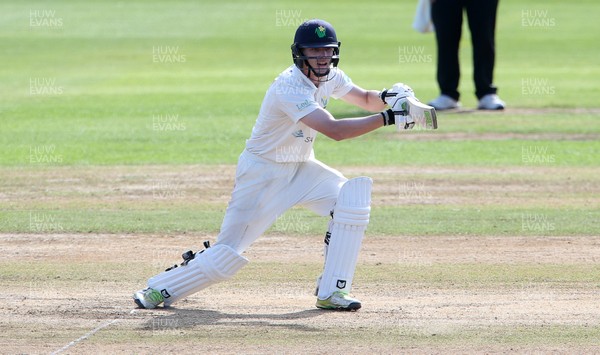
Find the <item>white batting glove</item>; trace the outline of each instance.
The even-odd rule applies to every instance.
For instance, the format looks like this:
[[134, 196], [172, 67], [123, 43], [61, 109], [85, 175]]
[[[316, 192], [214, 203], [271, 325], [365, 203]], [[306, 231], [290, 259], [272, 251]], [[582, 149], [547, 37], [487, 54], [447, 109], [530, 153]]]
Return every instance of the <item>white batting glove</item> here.
[[401, 83], [396, 83], [389, 89], [385, 89], [381, 91], [380, 96], [383, 102], [392, 107], [396, 106], [399, 100], [407, 99], [405, 97], [415, 97], [414, 91], [408, 85]]
[[408, 103], [406, 98], [396, 99], [394, 106], [386, 111], [381, 112], [384, 122], [384, 126], [395, 124], [398, 130], [406, 130], [414, 128], [415, 123], [414, 119], [409, 115], [408, 108]]

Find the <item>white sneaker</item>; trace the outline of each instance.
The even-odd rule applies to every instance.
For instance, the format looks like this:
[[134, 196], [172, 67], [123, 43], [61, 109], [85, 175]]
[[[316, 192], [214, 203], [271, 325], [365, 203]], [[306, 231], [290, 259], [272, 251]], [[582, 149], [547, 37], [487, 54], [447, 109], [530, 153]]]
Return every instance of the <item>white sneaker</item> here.
[[134, 293], [133, 298], [135, 303], [139, 308], [148, 309], [153, 309], [157, 307], [161, 303], [164, 301], [162, 294], [158, 291], [151, 288], [148, 288], [141, 290]]
[[361, 303], [360, 301], [349, 296], [346, 292], [342, 291], [336, 291], [328, 298], [324, 300], [318, 299], [317, 298], [316, 307], [323, 309], [340, 310], [355, 311], [361, 308]]
[[461, 105], [459, 101], [457, 101], [450, 97], [446, 95], [443, 94], [427, 103], [429, 104], [428, 105], [432, 106], [437, 110], [439, 111], [444, 110], [455, 109], [461, 107]]
[[497, 94], [488, 94], [484, 96], [479, 100], [478, 109], [483, 110], [503, 110], [505, 107], [505, 102], [501, 100]]

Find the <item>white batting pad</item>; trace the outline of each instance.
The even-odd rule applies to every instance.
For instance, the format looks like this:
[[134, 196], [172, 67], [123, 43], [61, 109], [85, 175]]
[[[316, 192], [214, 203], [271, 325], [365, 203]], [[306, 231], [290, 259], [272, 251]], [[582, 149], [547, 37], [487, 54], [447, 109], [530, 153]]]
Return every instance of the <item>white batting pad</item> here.
[[201, 290], [213, 284], [230, 278], [249, 262], [247, 259], [239, 254], [229, 246], [220, 244], [209, 248], [199, 254], [186, 265], [175, 268], [157, 275], [148, 280], [148, 286], [156, 290], [160, 291], [164, 298], [164, 305], [168, 306], [177, 301]]
[[324, 271], [319, 286], [318, 295], [319, 299], [327, 299], [334, 291], [343, 291], [350, 292], [359, 252], [364, 234], [369, 221], [371, 198], [372, 179], [367, 177], [359, 177], [347, 181], [341, 188], [336, 205], [334, 209], [333, 222], [331, 229], [331, 235], [327, 252]]

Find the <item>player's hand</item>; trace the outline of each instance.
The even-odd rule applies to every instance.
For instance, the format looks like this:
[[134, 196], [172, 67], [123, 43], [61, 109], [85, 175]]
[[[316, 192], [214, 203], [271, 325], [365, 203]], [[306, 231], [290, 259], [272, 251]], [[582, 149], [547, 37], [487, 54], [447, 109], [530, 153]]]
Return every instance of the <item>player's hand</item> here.
[[408, 85], [401, 83], [396, 83], [389, 89], [385, 89], [381, 91], [380, 96], [383, 102], [392, 107], [396, 106], [399, 100], [404, 100], [408, 97], [415, 97], [414, 91]]
[[406, 98], [396, 100], [395, 105], [391, 108], [381, 113], [383, 117], [384, 121], [384, 126], [395, 124], [398, 130], [406, 130], [414, 128], [415, 123], [414, 119], [409, 115], [408, 108], [408, 103]]
[[[414, 91], [408, 85], [401, 83], [396, 83], [389, 89], [385, 89], [380, 93], [380, 97], [384, 103], [386, 103], [391, 109], [385, 112], [393, 111], [394, 120], [394, 124], [396, 124], [398, 130], [412, 129], [414, 127], [415, 123], [409, 113], [407, 98], [410, 97], [414, 97]], [[387, 113], [390, 118], [392, 113]], [[384, 119], [385, 121], [385, 114]]]

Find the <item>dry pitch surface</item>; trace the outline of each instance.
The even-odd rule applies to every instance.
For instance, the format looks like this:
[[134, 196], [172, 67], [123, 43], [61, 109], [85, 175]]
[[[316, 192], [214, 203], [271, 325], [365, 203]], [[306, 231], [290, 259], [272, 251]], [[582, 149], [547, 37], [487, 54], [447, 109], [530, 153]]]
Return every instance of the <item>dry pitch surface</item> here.
[[[314, 308], [313, 283], [322, 266], [322, 237], [269, 232], [245, 253], [252, 262], [232, 280], [210, 288], [168, 309], [135, 311], [130, 296], [154, 273], [176, 261], [180, 252], [215, 236], [208, 234], [131, 235], [111, 234], [0, 234], [2, 287], [0, 348], [2, 353], [168, 353], [196, 351], [215, 353], [416, 353], [483, 352], [488, 353], [553, 351], [586, 353], [600, 352], [600, 321], [599, 294], [600, 236], [502, 236], [366, 236], [355, 280], [354, 295], [362, 300], [364, 308], [356, 312], [328, 312]], [[68, 168], [55, 168], [25, 172], [38, 191], [3, 192], [3, 199], [22, 201], [24, 206], [43, 195], [56, 206], [92, 203], [119, 204], [123, 207], [156, 202], [151, 192], [152, 180], [168, 181], [186, 191], [176, 203], [187, 203], [201, 196], [204, 203], [224, 204], [228, 198], [234, 167], [122, 167]], [[368, 168], [341, 168], [349, 177], [370, 171], [376, 182], [387, 182], [400, 175], [431, 174], [426, 186], [436, 186], [432, 193], [438, 202], [471, 205], [483, 203], [528, 205], [532, 192], [547, 199], [541, 203], [575, 206], [582, 201], [598, 206], [598, 186], [588, 184], [570, 185], [552, 176], [556, 169], [541, 167], [533, 175], [525, 169], [515, 168], [508, 173], [538, 181], [525, 187], [519, 181], [469, 178], [452, 181], [434, 178], [436, 174], [476, 174], [482, 171], [441, 168], [408, 169]], [[385, 183], [379, 183], [374, 192], [374, 206], [391, 204]], [[4, 170], [5, 186], [17, 185], [23, 171]], [[594, 176], [595, 170], [581, 169], [573, 174]], [[64, 191], [78, 191], [77, 195], [65, 195]]]

